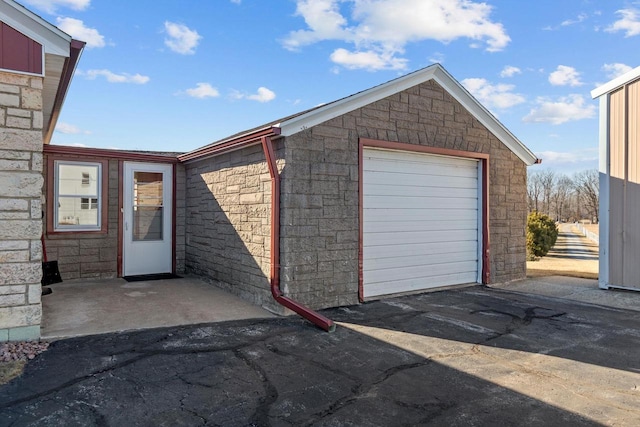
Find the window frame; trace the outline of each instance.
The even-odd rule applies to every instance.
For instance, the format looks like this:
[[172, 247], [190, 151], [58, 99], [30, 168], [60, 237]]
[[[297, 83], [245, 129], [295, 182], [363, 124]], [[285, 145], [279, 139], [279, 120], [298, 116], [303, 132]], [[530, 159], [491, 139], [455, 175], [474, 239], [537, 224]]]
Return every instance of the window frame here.
[[[108, 177], [109, 171], [107, 159], [93, 159], [85, 160], [74, 158], [57, 157], [49, 156], [47, 163], [47, 198], [46, 202], [47, 210], [47, 235], [64, 234], [108, 234]], [[97, 189], [97, 202], [98, 226], [76, 225], [60, 225], [57, 218], [58, 212], [56, 208], [58, 198], [60, 197], [58, 187], [59, 165], [84, 166], [98, 166]], [[89, 198], [91, 205], [91, 199], [96, 199], [96, 197], [82, 195], [78, 195], [79, 200]]]

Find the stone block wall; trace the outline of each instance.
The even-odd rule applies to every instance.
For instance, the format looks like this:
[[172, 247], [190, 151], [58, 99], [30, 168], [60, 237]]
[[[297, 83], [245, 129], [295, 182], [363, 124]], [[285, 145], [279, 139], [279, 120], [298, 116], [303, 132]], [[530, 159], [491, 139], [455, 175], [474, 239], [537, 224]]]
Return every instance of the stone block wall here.
[[[108, 188], [102, 191], [107, 191], [108, 209], [108, 218], [107, 233], [62, 232], [54, 234], [45, 229], [45, 246], [48, 261], [58, 261], [58, 266], [63, 280], [84, 279], [101, 279], [117, 277], [118, 229], [118, 160], [110, 159], [108, 163], [108, 168], [102, 173], [108, 173]], [[48, 160], [89, 161], [96, 161], [96, 159], [83, 156], [54, 156], [47, 154], [43, 176], [47, 176], [47, 169], [53, 163]], [[45, 201], [45, 226], [47, 216], [52, 214], [51, 210], [46, 208], [49, 201]], [[54, 183], [47, 183], [48, 186]]]
[[40, 240], [42, 232], [42, 209], [43, 129], [42, 98], [43, 78], [0, 72], [0, 341], [34, 339], [40, 337], [41, 307], [42, 249]]
[[200, 276], [256, 304], [281, 313], [283, 309], [272, 298], [269, 285], [270, 263], [270, 210], [271, 182], [262, 147], [257, 145], [216, 157], [186, 164], [186, 271]]
[[490, 209], [491, 283], [504, 282], [525, 277], [526, 165], [496, 138], [461, 105], [434, 81], [429, 81], [286, 138], [285, 143], [286, 166], [282, 174], [281, 282], [291, 297], [314, 308], [319, 308], [357, 303], [358, 293], [359, 205], [358, 192], [358, 140], [365, 138], [490, 154]]

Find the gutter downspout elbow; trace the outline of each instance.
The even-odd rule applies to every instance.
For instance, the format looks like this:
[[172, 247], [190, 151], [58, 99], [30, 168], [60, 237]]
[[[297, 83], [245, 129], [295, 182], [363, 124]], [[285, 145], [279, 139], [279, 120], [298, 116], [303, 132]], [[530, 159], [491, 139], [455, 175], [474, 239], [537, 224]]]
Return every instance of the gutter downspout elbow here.
[[270, 136], [262, 136], [261, 140], [271, 179], [271, 238], [270, 236], [271, 260], [270, 283], [272, 296], [278, 303], [300, 315], [322, 329], [328, 332], [335, 332], [336, 326], [333, 321], [290, 298], [285, 296], [280, 287], [280, 267], [279, 263], [280, 249], [280, 238], [279, 234], [280, 226], [280, 175], [277, 168], [272, 142]]

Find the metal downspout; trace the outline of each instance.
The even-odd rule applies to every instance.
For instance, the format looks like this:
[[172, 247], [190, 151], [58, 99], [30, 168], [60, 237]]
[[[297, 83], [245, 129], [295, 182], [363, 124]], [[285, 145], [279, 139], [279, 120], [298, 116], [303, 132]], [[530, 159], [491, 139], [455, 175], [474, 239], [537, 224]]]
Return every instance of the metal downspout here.
[[331, 332], [335, 331], [336, 326], [334, 322], [318, 313], [290, 298], [285, 296], [280, 288], [279, 273], [280, 239], [279, 235], [280, 227], [280, 175], [277, 168], [272, 142], [270, 136], [262, 136], [261, 140], [271, 179], [271, 239], [270, 237], [271, 261], [270, 277], [271, 291], [273, 297], [278, 303], [302, 316], [327, 332]]

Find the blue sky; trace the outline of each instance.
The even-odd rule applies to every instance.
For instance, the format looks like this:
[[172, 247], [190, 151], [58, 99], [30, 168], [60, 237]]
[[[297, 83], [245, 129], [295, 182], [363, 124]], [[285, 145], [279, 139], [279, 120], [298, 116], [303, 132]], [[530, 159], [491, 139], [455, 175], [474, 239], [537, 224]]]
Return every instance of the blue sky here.
[[349, 95], [439, 62], [544, 162], [539, 168], [551, 168], [568, 173], [597, 166], [598, 110], [590, 90], [639, 65], [638, 48], [640, 41], [640, 0], [547, 0], [525, 1], [503, 0], [306, 0], [19, 0], [26, 6], [71, 35], [87, 43], [52, 141], [56, 144], [143, 150], [188, 151], [229, 135]]

